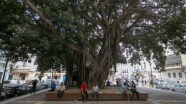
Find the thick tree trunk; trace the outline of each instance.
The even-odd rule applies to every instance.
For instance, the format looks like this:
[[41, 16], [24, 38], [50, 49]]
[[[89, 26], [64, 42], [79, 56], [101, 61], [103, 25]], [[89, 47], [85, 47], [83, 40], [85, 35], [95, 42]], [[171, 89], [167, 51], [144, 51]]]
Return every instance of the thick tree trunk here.
[[66, 74], [66, 79], [65, 83], [67, 87], [74, 85], [73, 84], [73, 79], [72, 81], [73, 75], [73, 63], [72, 62], [74, 61], [70, 60], [67, 60]]

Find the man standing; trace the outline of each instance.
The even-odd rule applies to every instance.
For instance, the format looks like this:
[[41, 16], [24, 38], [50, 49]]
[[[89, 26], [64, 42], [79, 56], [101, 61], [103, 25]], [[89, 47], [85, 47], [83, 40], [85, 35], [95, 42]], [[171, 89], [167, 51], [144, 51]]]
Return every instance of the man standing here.
[[97, 99], [99, 102], [99, 91], [98, 93], [99, 88], [94, 82], [92, 93], [92, 102], [94, 99], [94, 94], [96, 94]]
[[181, 80], [179, 78], [178, 83], [181, 83]]
[[[87, 85], [85, 81], [82, 85], [81, 83], [81, 91], [82, 99], [85, 103], [87, 101], [88, 97], [87, 89]], [[86, 98], [84, 98], [84, 95], [86, 95]]]
[[37, 80], [33, 80], [32, 85], [32, 90], [35, 94], [36, 90]]

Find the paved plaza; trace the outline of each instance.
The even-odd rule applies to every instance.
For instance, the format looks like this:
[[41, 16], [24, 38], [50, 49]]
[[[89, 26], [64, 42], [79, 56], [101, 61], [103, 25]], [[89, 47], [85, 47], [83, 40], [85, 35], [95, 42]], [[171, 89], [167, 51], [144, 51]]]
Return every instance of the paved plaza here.
[[0, 102], [0, 104], [155, 104], [150, 101], [87, 101], [87, 102], [72, 100], [74, 101], [46, 101], [45, 99], [45, 95], [46, 91], [50, 90], [49, 89], [45, 89], [45, 90], [37, 92], [34, 95], [34, 93], [26, 95], [20, 96], [13, 98], [5, 100]]
[[[0, 104], [186, 104], [186, 99], [185, 101], [181, 100], [173, 100], [171, 99], [167, 100], [169, 99], [165, 100], [167, 99], [161, 100], [155, 100], [149, 99], [146, 101], [88, 101], [86, 102], [73, 100], [71, 101], [46, 101], [45, 98], [45, 93], [50, 89], [44, 89], [46, 90], [39, 91], [34, 94], [34, 93], [21, 96], [16, 97], [9, 99], [3, 100], [5, 101], [0, 101]], [[157, 90], [152, 90], [155, 91], [159, 91]], [[185, 95], [184, 93], [183, 97]], [[143, 88], [145, 88], [144, 86]], [[165, 93], [164, 91], [163, 93]], [[150, 98], [152, 98], [151, 96]]]
[[147, 101], [98, 101], [100, 102], [96, 101], [89, 101], [85, 102], [79, 101], [13, 101], [15, 102], [11, 102], [7, 104], [154, 104], [154, 103]]

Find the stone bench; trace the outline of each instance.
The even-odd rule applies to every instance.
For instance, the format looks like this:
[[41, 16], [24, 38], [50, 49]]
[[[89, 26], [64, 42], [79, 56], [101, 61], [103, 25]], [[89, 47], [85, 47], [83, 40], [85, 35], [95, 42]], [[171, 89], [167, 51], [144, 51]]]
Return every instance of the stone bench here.
[[[127, 100], [127, 96], [126, 94], [122, 94], [119, 92], [107, 93], [103, 92], [105, 93], [100, 92], [99, 95], [99, 100], [102, 101], [122, 101]], [[71, 93], [67, 92], [65, 92], [63, 96], [62, 100], [67, 101], [78, 100], [78, 101], [82, 100], [81, 93], [79, 92], [80, 93], [76, 92], [72, 93], [71, 91]], [[49, 101], [53, 101], [57, 100], [57, 92], [47, 92], [45, 97], [47, 101], [48, 100]], [[147, 100], [148, 98], [148, 93], [144, 92], [140, 92], [139, 94], [140, 98], [140, 100]], [[92, 100], [92, 92], [89, 92], [88, 95], [88, 100]], [[96, 99], [96, 96], [93, 98]], [[130, 98], [131, 100], [131, 95]]]

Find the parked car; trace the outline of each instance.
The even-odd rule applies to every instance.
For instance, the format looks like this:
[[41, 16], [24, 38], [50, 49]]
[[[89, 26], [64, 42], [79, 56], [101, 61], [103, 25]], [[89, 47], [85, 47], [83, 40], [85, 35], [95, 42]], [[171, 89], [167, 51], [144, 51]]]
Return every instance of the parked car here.
[[[51, 87], [51, 79], [48, 79], [44, 82], [47, 83], [48, 83], [48, 87]], [[60, 86], [60, 82], [55, 79], [52, 79], [52, 81], [54, 81], [56, 85], [56, 86]]]
[[17, 80], [5, 80], [4, 82], [3, 80], [3, 85], [10, 85], [15, 84], [19, 84], [19, 81]]
[[13, 97], [17, 95], [17, 86], [19, 86], [14, 84], [12, 85], [3, 85], [4, 92], [5, 92], [8, 97]]
[[161, 83], [157, 85], [156, 88], [159, 89], [157, 88], [164, 89], [171, 90], [169, 89], [173, 86], [172, 85], [171, 83]]
[[4, 100], [6, 97], [6, 93], [2, 92], [1, 93], [0, 100]]
[[42, 87], [47, 88], [49, 87], [49, 84], [46, 82], [42, 82], [41, 85]]
[[171, 88], [172, 92], [173, 91], [179, 92], [186, 93], [186, 84], [174, 84]]
[[157, 86], [161, 83], [169, 83], [167, 81], [163, 80], [154, 80], [153, 83], [153, 85], [157, 85]]
[[10, 97], [19, 96], [17, 95], [22, 95], [26, 94], [30, 92], [30, 88], [28, 86], [22, 85], [9, 85], [7, 86], [2, 86], [4, 87], [4, 91], [6, 94], [7, 95]]
[[17, 95], [21, 95], [28, 94], [30, 92], [30, 88], [28, 86], [24, 85], [19, 85], [17, 88]]

